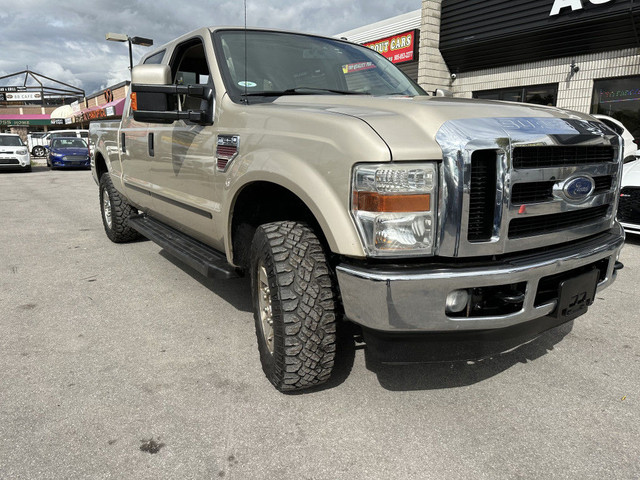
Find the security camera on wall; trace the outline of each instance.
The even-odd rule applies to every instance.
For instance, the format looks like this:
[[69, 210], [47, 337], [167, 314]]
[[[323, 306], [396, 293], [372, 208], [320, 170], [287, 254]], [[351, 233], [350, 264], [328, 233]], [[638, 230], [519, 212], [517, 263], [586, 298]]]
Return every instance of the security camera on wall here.
[[450, 75], [451, 79], [451, 80], [455, 80], [457, 78], [457, 74], [453, 73]]

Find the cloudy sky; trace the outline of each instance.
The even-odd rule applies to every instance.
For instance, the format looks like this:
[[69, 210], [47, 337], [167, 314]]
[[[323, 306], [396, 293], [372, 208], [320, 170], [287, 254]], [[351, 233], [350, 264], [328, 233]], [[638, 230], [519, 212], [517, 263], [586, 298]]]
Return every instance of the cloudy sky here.
[[[128, 50], [125, 43], [109, 42], [105, 40], [105, 33], [113, 32], [150, 38], [158, 46], [199, 27], [221, 25], [242, 25], [244, 20], [243, 0], [54, 0], [1, 0], [0, 5], [0, 77], [28, 69], [85, 90], [87, 95], [129, 78], [128, 65]], [[327, 35], [332, 35], [421, 8], [421, 0], [247, 0], [247, 26], [271, 27]], [[133, 46], [134, 65], [148, 51], [146, 47]], [[0, 86], [22, 84], [24, 77], [0, 80]]]

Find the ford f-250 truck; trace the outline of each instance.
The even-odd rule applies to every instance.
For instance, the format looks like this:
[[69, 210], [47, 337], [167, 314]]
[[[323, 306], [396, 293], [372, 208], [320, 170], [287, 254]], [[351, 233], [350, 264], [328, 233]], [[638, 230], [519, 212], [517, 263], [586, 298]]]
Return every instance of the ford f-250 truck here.
[[331, 376], [336, 350], [336, 333], [343, 321], [360, 325], [369, 351], [384, 362], [424, 361], [435, 345], [446, 345], [444, 358], [453, 358], [459, 341], [477, 355], [509, 338], [530, 337], [585, 313], [598, 291], [614, 282], [624, 235], [615, 218], [621, 171], [621, 141], [619, 136], [591, 116], [550, 107], [430, 96], [382, 56], [368, 48], [332, 38], [258, 29], [203, 28], [170, 42], [144, 57], [132, 73], [132, 87], [121, 122], [93, 122], [89, 130], [96, 149], [91, 169], [98, 186], [105, 233], [113, 242], [127, 242], [142, 234], [205, 275], [224, 279], [245, 274], [250, 276], [260, 357], [265, 374], [278, 390], [296, 390], [324, 383]]

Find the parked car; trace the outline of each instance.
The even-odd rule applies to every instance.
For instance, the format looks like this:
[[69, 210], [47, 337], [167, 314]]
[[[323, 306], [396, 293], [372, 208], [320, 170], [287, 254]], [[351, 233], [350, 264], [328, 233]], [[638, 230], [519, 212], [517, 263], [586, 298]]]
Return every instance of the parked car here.
[[635, 141], [634, 137], [624, 125], [617, 119], [601, 114], [594, 114], [593, 116], [602, 122], [617, 133], [622, 136], [624, 143], [623, 158], [625, 163], [637, 159], [638, 146]]
[[635, 160], [625, 164], [623, 168], [622, 185], [617, 214], [618, 221], [621, 223], [626, 233], [640, 234], [640, 161]]
[[[34, 156], [38, 156], [35, 153], [34, 148], [44, 144], [44, 137], [49, 133], [45, 132], [32, 132], [27, 135], [27, 144], [29, 152]], [[45, 152], [46, 154], [46, 149]]]
[[19, 135], [15, 134], [0, 134], [0, 169], [4, 170], [21, 168], [25, 171], [31, 171], [31, 164], [29, 152]]
[[31, 134], [28, 139], [29, 143], [29, 149], [32, 154], [37, 157], [42, 157], [47, 156], [47, 150], [53, 138], [66, 137], [74, 137], [81, 138], [88, 142], [88, 130], [76, 129], [71, 130], [59, 130], [46, 133], [41, 136], [38, 134]]
[[79, 167], [90, 168], [90, 156], [87, 143], [84, 139], [75, 137], [60, 137], [52, 139], [47, 158], [47, 165], [52, 169], [60, 167], [72, 167], [77, 168]]

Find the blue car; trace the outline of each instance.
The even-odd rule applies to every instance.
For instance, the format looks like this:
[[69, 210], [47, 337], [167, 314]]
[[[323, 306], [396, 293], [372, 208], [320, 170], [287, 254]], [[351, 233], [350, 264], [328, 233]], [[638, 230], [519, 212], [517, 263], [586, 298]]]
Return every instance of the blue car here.
[[86, 142], [82, 138], [72, 137], [57, 137], [52, 140], [48, 148], [47, 165], [52, 169], [64, 167], [79, 168], [90, 168], [90, 160], [89, 149]]

